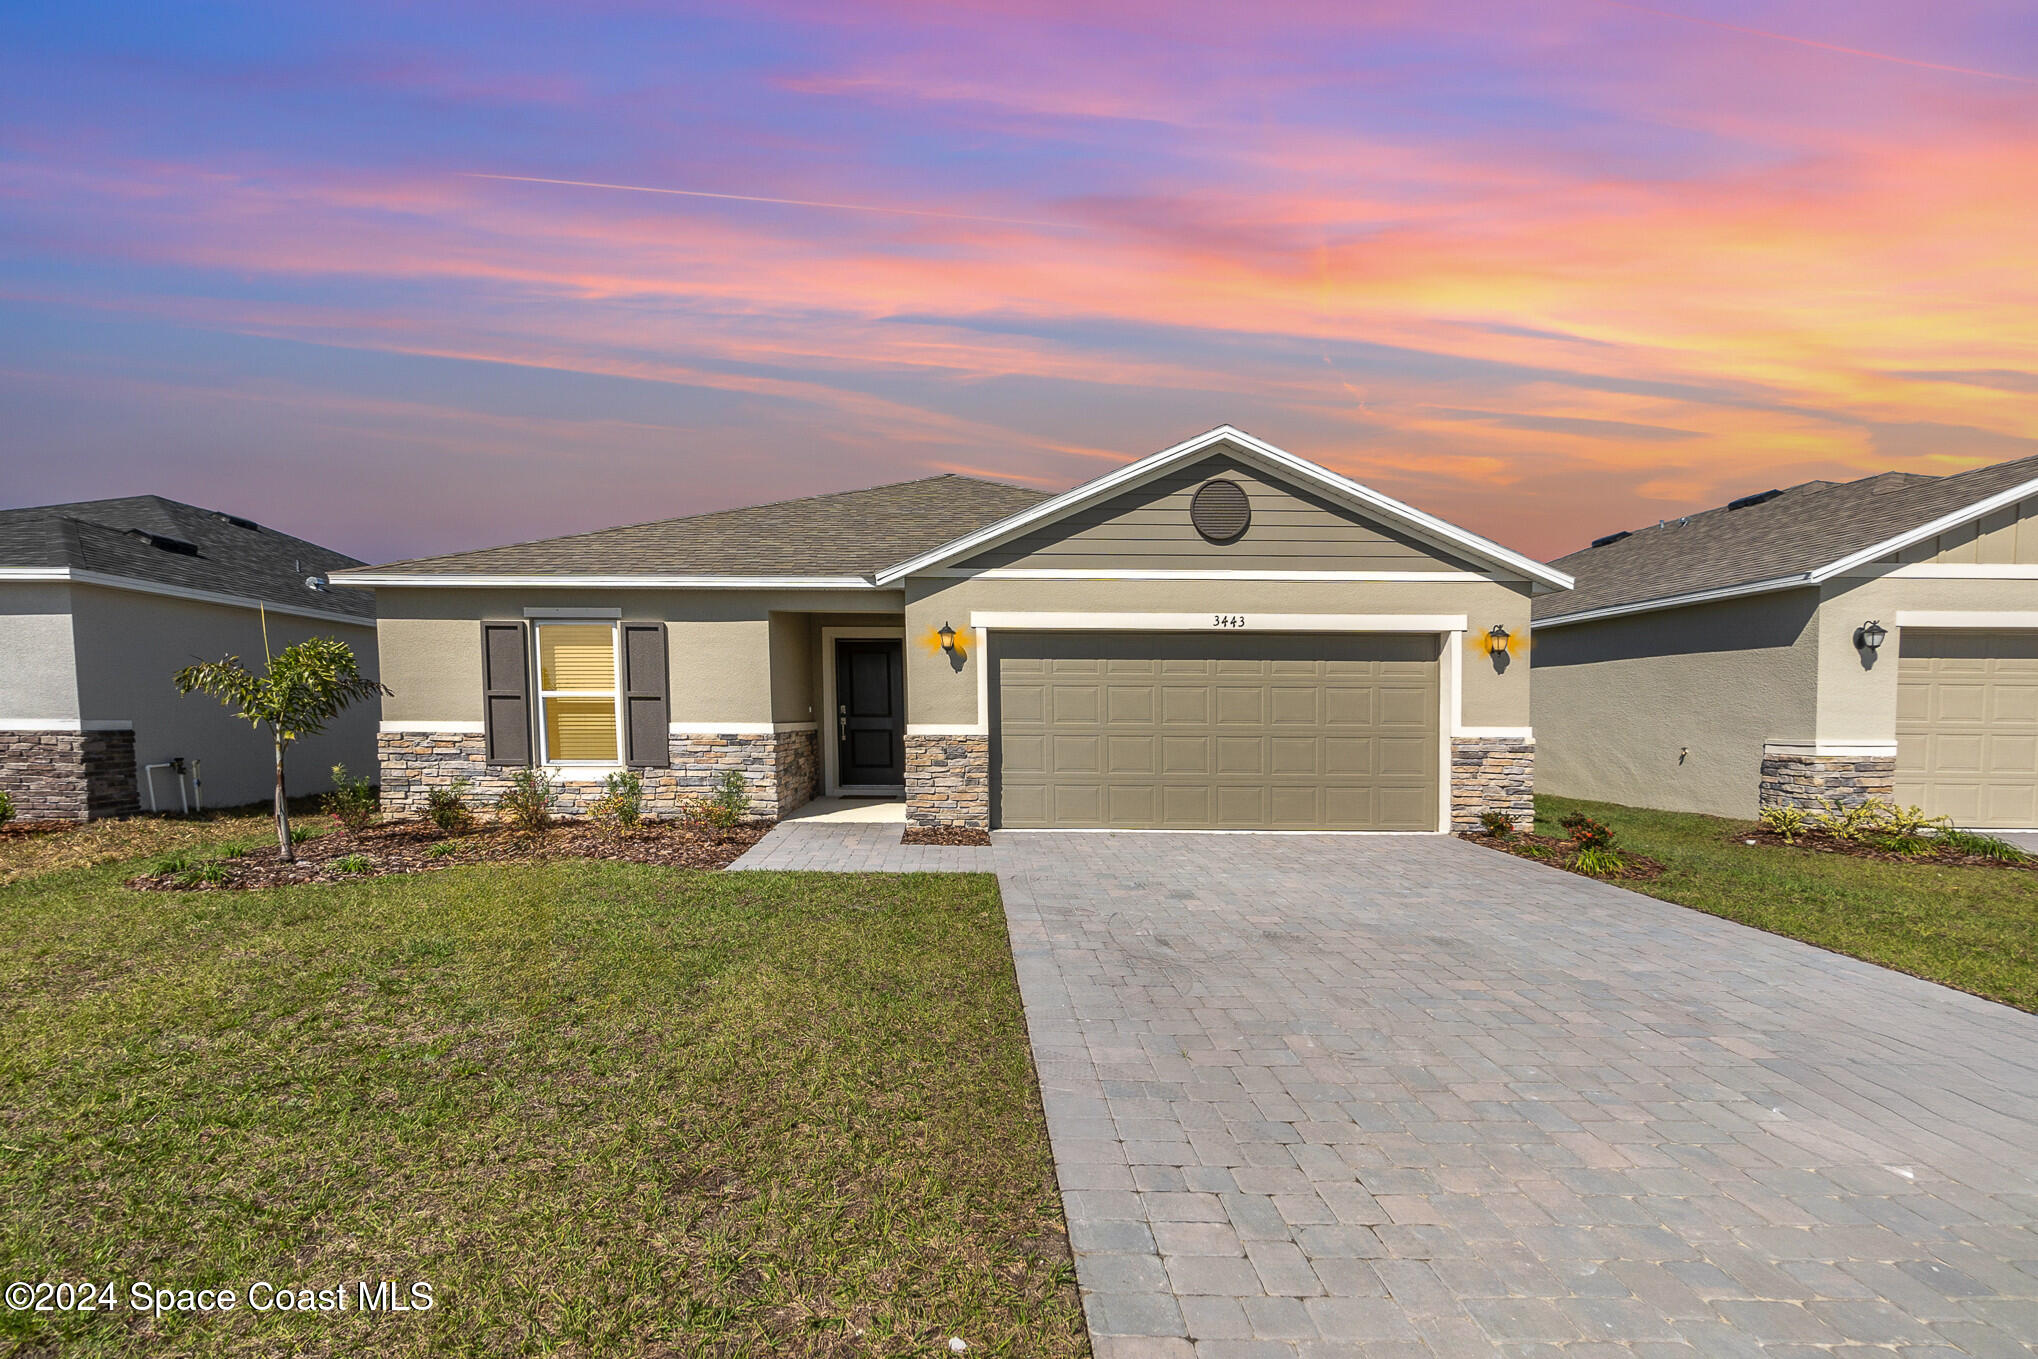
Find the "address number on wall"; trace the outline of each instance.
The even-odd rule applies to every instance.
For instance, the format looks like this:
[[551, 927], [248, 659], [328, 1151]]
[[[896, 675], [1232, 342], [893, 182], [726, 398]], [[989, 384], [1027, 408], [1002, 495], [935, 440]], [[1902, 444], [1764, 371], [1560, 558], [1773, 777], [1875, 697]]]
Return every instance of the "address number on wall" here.
[[1245, 616], [1241, 615], [1215, 614], [1213, 618], [1212, 626], [1218, 628], [1243, 628], [1247, 626]]

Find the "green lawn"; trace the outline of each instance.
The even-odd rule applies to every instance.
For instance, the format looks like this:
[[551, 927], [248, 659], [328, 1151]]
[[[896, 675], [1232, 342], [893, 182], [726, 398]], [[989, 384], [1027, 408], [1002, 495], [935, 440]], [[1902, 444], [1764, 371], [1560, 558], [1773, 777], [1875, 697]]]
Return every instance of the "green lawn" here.
[[[0, 889], [0, 1279], [113, 1280], [124, 1296], [114, 1313], [56, 1320], [0, 1310], [0, 1345], [67, 1355], [307, 1354], [826, 1355], [946, 1354], [953, 1335], [979, 1354], [1069, 1357], [1088, 1353], [995, 882], [987, 876], [850, 876], [696, 873], [625, 864], [564, 860], [251, 893], [129, 894], [117, 884], [132, 864], [41, 872]], [[431, 1282], [436, 1306], [410, 1315], [234, 1313], [153, 1321], [125, 1305], [130, 1280], [189, 1289], [269, 1283], [326, 1288], [360, 1279]]]
[[1536, 798], [1538, 832], [1562, 837], [1557, 818], [1580, 809], [1613, 827], [1623, 847], [1665, 863], [1667, 872], [1655, 881], [1622, 883], [1625, 887], [1915, 975], [2038, 1013], [2038, 873], [2001, 868], [1895, 863], [1792, 848], [1742, 844], [1729, 835], [1746, 824], [1703, 816], [1541, 796]]

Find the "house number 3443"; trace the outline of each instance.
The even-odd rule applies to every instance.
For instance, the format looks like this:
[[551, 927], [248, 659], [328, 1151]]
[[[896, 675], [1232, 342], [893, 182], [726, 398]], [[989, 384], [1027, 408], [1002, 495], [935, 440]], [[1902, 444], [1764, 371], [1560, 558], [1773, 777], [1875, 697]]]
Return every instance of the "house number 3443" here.
[[1247, 619], [1241, 615], [1215, 614], [1213, 618], [1213, 627], [1222, 628], [1245, 628]]

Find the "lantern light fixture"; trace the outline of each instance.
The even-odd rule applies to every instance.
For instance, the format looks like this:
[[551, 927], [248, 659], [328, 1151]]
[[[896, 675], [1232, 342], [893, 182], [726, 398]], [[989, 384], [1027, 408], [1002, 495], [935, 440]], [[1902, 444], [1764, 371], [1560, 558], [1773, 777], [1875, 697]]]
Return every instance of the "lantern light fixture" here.
[[1855, 641], [1858, 648], [1871, 652], [1876, 652], [1887, 638], [1887, 630], [1877, 620], [1870, 620], [1856, 630]]
[[956, 633], [951, 624], [945, 621], [943, 626], [938, 632], [943, 651], [952, 655], [955, 651]]
[[1490, 652], [1506, 652], [1510, 639], [1510, 633], [1504, 625], [1496, 623], [1487, 634]]

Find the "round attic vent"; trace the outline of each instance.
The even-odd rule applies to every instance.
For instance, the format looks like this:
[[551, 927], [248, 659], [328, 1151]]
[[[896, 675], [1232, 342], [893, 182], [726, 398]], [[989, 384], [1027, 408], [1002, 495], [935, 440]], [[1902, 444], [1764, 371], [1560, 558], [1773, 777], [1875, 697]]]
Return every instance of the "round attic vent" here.
[[1221, 544], [1229, 543], [1241, 537], [1249, 526], [1251, 517], [1249, 502], [1245, 492], [1236, 482], [1224, 479], [1213, 479], [1200, 486], [1192, 498], [1190, 514], [1192, 524], [1200, 535], [1210, 542]]

